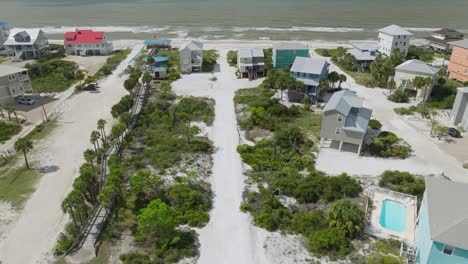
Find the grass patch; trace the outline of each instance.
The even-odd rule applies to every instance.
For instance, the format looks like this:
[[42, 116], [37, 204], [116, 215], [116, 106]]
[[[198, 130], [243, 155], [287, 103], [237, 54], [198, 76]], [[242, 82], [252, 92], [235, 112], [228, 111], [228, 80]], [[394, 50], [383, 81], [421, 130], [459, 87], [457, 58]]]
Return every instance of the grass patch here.
[[44, 139], [47, 135], [48, 136], [58, 125], [57, 121], [52, 120], [48, 122], [44, 122], [38, 125], [29, 133], [24, 137], [28, 137], [31, 140], [36, 141]]
[[400, 251], [401, 242], [400, 241], [391, 239], [385, 240], [381, 239], [383, 240], [377, 240], [373, 245], [375, 249], [381, 253], [386, 254], [386, 255], [391, 254], [397, 256], [399, 255]]
[[9, 201], [15, 207], [21, 207], [28, 198], [35, 190], [35, 185], [40, 177], [40, 173], [36, 170], [29, 170], [24, 166], [20, 167], [11, 169], [5, 169], [0, 172], [1, 177], [0, 178], [0, 200]]
[[95, 258], [88, 262], [85, 263], [87, 264], [105, 264], [109, 263], [110, 253], [110, 246], [108, 242], [103, 242], [99, 248], [98, 254]]
[[0, 56], [0, 64], [8, 60], [8, 57], [4, 56]]
[[155, 55], [159, 56], [163, 56], [168, 57], [168, 64], [167, 62], [168, 70], [168, 80], [170, 81], [174, 81], [180, 78], [181, 74], [180, 73], [179, 67], [180, 63], [180, 55], [179, 50], [159, 50], [157, 54]]
[[337, 49], [331, 49], [320, 48], [313, 50], [319, 55], [325, 57], [329, 57], [338, 56], [338, 54]]
[[31, 79], [31, 83], [34, 88], [36, 92], [61, 92], [66, 90], [72, 85], [78, 81], [75, 78], [75, 73], [77, 69], [77, 64], [73, 62], [66, 61], [58, 59], [53, 59], [42, 62], [38, 62], [33, 64], [26, 64], [25, 68], [29, 69], [29, 74]]
[[8, 140], [15, 135], [17, 135], [22, 129], [21, 125], [20, 125], [16, 123], [0, 120], [0, 143], [3, 143]]
[[95, 75], [95, 77], [98, 77], [110, 75], [125, 58], [131, 53], [131, 49], [128, 49], [124, 50], [120, 50], [114, 51], [112, 56], [107, 59], [105, 64], [101, 67]]

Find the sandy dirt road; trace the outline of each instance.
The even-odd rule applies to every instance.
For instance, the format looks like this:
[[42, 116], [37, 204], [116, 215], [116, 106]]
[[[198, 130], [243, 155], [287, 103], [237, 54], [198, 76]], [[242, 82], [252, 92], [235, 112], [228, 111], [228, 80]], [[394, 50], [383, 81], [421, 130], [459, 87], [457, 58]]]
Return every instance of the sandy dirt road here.
[[59, 125], [54, 132], [37, 146], [32, 158], [38, 161], [41, 167], [48, 166], [56, 169], [42, 176], [35, 192], [27, 202], [17, 221], [9, 227], [9, 231], [0, 240], [0, 261], [7, 264], [49, 263], [48, 258], [59, 234], [63, 229], [68, 220], [67, 216], [63, 214], [60, 206], [62, 201], [69, 191], [74, 180], [78, 175], [80, 165], [84, 162], [83, 151], [92, 146], [89, 140], [89, 135], [96, 127], [97, 120], [102, 118], [111, 123], [113, 119], [110, 113], [111, 106], [119, 101], [121, 97], [127, 93], [123, 86], [124, 77], [120, 75], [127, 66], [130, 59], [134, 57], [141, 48], [140, 44], [134, 47], [132, 52], [124, 62], [120, 64], [113, 74], [99, 82], [101, 87], [99, 92], [84, 92], [72, 97], [67, 101], [62, 113], [58, 119]]

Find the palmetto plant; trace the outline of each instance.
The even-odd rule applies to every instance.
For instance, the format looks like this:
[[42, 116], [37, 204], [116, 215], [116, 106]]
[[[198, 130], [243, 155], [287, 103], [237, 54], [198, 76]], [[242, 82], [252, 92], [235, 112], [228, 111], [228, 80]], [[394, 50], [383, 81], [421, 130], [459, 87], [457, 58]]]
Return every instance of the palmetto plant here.
[[30, 169], [29, 163], [27, 155], [28, 152], [33, 149], [33, 145], [31, 140], [27, 138], [21, 138], [16, 141], [14, 146], [15, 150], [19, 152], [19, 151], [23, 152], [24, 157], [26, 165], [27, 168]]

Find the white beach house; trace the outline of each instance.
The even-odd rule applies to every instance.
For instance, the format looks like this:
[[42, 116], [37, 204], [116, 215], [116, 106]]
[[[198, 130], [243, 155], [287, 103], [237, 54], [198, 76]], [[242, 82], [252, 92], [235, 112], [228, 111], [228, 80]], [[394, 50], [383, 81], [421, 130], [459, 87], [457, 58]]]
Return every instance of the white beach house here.
[[[435, 79], [436, 75], [439, 70], [438, 68], [433, 67], [422, 61], [414, 59], [415, 60], [409, 60], [399, 65], [395, 69], [395, 73], [394, 80], [397, 88], [406, 89], [415, 93], [416, 93], [416, 100], [424, 102], [428, 100], [431, 94], [433, 86], [435, 83]], [[432, 80], [432, 85], [418, 90], [414, 87], [412, 83], [416, 76], [425, 77], [430, 77]]]
[[92, 55], [109, 55], [113, 50], [112, 43], [106, 40], [105, 32], [101, 32], [90, 30], [81, 30], [77, 29], [71, 32], [66, 32], [64, 38], [65, 38], [64, 43], [65, 50], [68, 55], [79, 55], [83, 56]]
[[398, 49], [406, 54], [408, 50], [410, 45], [410, 41], [413, 35], [412, 33], [401, 27], [396, 25], [390, 25], [390, 26], [383, 28], [379, 30], [378, 42], [378, 46], [377, 48], [379, 53], [383, 54], [389, 57], [394, 49]]
[[191, 41], [183, 46], [180, 50], [180, 68], [182, 72], [187, 73], [194, 72], [198, 72], [202, 70], [203, 54], [203, 44], [199, 42], [195, 41]]
[[37, 59], [48, 55], [50, 51], [49, 47], [49, 43], [43, 31], [39, 29], [20, 29], [16, 28], [11, 30], [7, 40], [4, 42], [5, 47], [13, 52], [16, 60], [18, 61], [23, 60]]

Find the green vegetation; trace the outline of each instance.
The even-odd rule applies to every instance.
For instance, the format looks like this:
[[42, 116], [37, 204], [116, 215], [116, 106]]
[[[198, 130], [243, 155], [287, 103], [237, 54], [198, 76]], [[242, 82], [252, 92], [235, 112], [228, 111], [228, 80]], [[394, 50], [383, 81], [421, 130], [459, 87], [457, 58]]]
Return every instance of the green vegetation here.
[[409, 99], [409, 95], [408, 92], [403, 89], [396, 89], [393, 93], [388, 96], [387, 99], [393, 102], [398, 103], [408, 103]]
[[50, 44], [50, 47], [51, 53], [48, 55], [39, 59], [38, 62], [41, 63], [48, 61], [48, 60], [59, 59], [66, 57], [64, 45], [54, 44]]
[[171, 82], [176, 80], [180, 78], [181, 75], [179, 70], [180, 60], [180, 54], [178, 50], [164, 50], [160, 49], [162, 50], [158, 50], [157, 56], [163, 56], [168, 57], [168, 64], [167, 62], [168, 70], [167, 72], [168, 76], [168, 81]]
[[35, 189], [35, 185], [41, 174], [36, 170], [31, 170], [24, 166], [19, 166], [21, 167], [7, 168], [0, 171], [0, 175], [4, 175], [0, 179], [0, 200], [5, 201], [11, 202], [12, 206], [17, 208], [22, 206], [27, 199], [28, 199], [29, 195], [33, 193]]
[[231, 67], [236, 67], [237, 65], [237, 60], [238, 52], [236, 51], [228, 51], [227, 55], [227, 59], [228, 63]]
[[268, 71], [268, 72], [260, 87], [266, 89], [272, 89], [281, 91], [280, 98], [283, 98], [283, 94], [284, 90], [296, 90], [304, 93], [304, 85], [302, 82], [298, 81], [294, 77], [290, 75], [288, 71], [282, 70], [272, 69]]
[[404, 263], [401, 257], [394, 256], [390, 255], [385, 255], [377, 253], [375, 253], [366, 258], [367, 263], [370, 264], [402, 264]]
[[216, 50], [203, 50], [203, 57], [202, 68], [202, 72], [213, 72], [216, 64], [219, 57], [219, 55]]
[[270, 49], [264, 49], [264, 63], [265, 71], [267, 74], [269, 70], [273, 69], [273, 65], [272, 52], [273, 54], [272, 48], [268, 48]]
[[395, 75], [395, 67], [399, 65], [405, 61], [405, 54], [398, 49], [394, 49], [389, 57], [386, 58], [379, 54], [371, 65], [370, 67], [371, 75], [371, 79], [369, 85], [372, 85], [381, 87], [385, 87], [389, 86], [388, 81], [389, 81], [389, 77]]
[[381, 177], [379, 181], [379, 186], [385, 188], [395, 191], [405, 193], [411, 195], [417, 196], [419, 202], [421, 201], [425, 190], [425, 183], [423, 178], [412, 174], [407, 172], [395, 171], [386, 171], [379, 177]]
[[373, 129], [380, 130], [382, 128], [382, 124], [380, 123], [381, 122], [375, 119], [370, 119], [368, 125], [370, 127]]
[[393, 132], [384, 131], [380, 133], [378, 137], [374, 138], [373, 142], [368, 146], [368, 150], [371, 155], [374, 156], [388, 158], [399, 158], [404, 159], [410, 156], [412, 150], [410, 146], [403, 140], [397, 137]]
[[0, 120], [0, 143], [3, 143], [8, 140], [15, 135], [19, 133], [22, 129], [21, 125], [15, 123], [2, 120]]
[[[325, 57], [332, 57], [334, 56], [339, 57], [338, 49], [327, 49], [320, 48], [313, 50], [319, 55]], [[345, 49], [344, 49], [345, 51], [347, 50]]]
[[112, 73], [122, 61], [126, 59], [126, 58], [131, 52], [130, 48], [125, 50], [118, 50], [114, 51], [112, 56], [107, 59], [105, 64], [101, 67], [95, 75], [95, 77], [99, 77], [106, 76], [112, 74]]
[[8, 57], [6, 56], [0, 56], [0, 64], [8, 60]]
[[397, 256], [401, 253], [400, 252], [401, 241], [391, 239], [385, 240], [381, 240], [383, 239], [376, 241], [373, 245], [375, 249], [379, 252], [383, 254], [391, 254]]
[[431, 49], [419, 47], [412, 45], [411, 44], [408, 50], [407, 57], [408, 60], [415, 59], [417, 59], [423, 61], [427, 63], [432, 63], [433, 59], [434, 61], [435, 52]]
[[[457, 88], [462, 86], [461, 84], [455, 81], [443, 77], [439, 77], [436, 84], [433, 88], [431, 95], [431, 100], [427, 104], [429, 107], [437, 109], [451, 109], [454, 103], [456, 94], [457, 92]], [[441, 72], [444, 74], [445, 67]]]
[[26, 64], [25, 67], [29, 70], [29, 74], [31, 78], [31, 83], [34, 88], [36, 92], [61, 92], [66, 90], [77, 81], [75, 74], [77, 70], [77, 65], [73, 62], [66, 61], [55, 59], [39, 62], [32, 64]]

